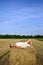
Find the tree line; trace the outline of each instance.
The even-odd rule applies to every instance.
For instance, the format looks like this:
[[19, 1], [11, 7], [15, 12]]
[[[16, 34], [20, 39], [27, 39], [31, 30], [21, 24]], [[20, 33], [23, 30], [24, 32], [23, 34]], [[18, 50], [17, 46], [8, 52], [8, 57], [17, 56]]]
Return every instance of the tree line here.
[[23, 36], [19, 35], [0, 35], [0, 38], [6, 38], [4, 39], [11, 38], [17, 38], [15, 39], [20, 38], [43, 38], [43, 35], [33, 35], [35, 36], [31, 35], [21, 35]]

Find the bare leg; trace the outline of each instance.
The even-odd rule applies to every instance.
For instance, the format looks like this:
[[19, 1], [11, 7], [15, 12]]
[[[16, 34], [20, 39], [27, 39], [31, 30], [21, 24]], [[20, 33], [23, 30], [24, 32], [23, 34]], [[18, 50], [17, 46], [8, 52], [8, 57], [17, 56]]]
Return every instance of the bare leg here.
[[16, 47], [16, 44], [9, 44], [10, 49], [11, 48]]
[[32, 40], [30, 39], [27, 41], [28, 45], [29, 43], [31, 47], [33, 47], [32, 44]]

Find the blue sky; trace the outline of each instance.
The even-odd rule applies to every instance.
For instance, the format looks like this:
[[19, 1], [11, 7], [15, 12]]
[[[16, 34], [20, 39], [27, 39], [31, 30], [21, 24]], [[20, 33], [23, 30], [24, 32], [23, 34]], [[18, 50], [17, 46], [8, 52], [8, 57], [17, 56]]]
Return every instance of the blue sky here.
[[10, 34], [23, 35], [40, 35], [38, 34], [43, 35], [43, 0], [0, 0], [0, 34]]

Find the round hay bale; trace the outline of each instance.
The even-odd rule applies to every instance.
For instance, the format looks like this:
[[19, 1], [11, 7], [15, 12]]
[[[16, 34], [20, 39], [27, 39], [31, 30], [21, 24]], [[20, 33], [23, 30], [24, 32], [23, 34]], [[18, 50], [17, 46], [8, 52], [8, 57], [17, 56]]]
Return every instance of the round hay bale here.
[[31, 48], [22, 49], [16, 48], [12, 48], [10, 52], [10, 60], [9, 58], [10, 65], [37, 65], [36, 60], [35, 54], [35, 50]]

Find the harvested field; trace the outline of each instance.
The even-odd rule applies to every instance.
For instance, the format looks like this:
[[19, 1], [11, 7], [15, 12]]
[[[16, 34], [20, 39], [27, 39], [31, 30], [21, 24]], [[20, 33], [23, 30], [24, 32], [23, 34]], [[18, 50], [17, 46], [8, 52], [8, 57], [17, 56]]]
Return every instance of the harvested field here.
[[9, 43], [14, 43], [18, 41], [26, 41], [28, 39], [0, 39], [0, 65], [43, 65], [43, 41], [39, 41], [35, 39], [31, 39], [33, 40], [33, 48], [19, 49], [21, 48], [13, 48], [9, 49]]

